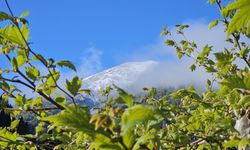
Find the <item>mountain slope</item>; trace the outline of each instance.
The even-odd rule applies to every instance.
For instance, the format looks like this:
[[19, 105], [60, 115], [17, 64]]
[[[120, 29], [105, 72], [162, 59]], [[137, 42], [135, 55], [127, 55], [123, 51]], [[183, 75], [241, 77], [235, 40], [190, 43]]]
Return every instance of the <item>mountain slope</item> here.
[[100, 92], [106, 87], [110, 85], [115, 84], [122, 88], [132, 87], [134, 83], [141, 78], [144, 73], [149, 70], [153, 68], [158, 64], [157, 62], [153, 61], [145, 61], [143, 62], [131, 62], [122, 64], [103, 71], [101, 72], [88, 77], [83, 80], [84, 85], [88, 88], [95, 92]]

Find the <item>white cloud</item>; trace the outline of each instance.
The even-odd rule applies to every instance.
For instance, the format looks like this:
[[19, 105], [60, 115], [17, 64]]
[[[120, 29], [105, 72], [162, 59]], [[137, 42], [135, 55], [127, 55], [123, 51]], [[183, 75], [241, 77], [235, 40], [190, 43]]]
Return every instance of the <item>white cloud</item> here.
[[127, 88], [130, 91], [134, 91], [137, 89], [141, 90], [144, 87], [149, 87], [147, 88], [154, 87], [173, 87], [177, 88], [181, 86], [187, 86], [192, 84], [199, 88], [205, 89], [204, 83], [206, 79], [210, 77], [208, 74], [204, 73], [204, 70], [200, 69], [196, 70], [196, 72], [192, 72], [189, 70], [188, 63], [176, 62], [161, 62], [154, 66], [154, 67], [150, 68], [144, 72], [141, 76], [134, 84]]
[[[190, 28], [184, 30], [187, 40], [197, 42], [198, 46], [202, 49], [202, 47], [206, 45], [206, 44], [213, 45], [216, 51], [221, 50], [226, 46], [229, 45], [225, 43], [226, 35], [223, 30], [223, 26], [218, 26], [210, 30], [208, 28], [208, 24], [203, 21], [190, 21], [188, 22], [183, 23], [185, 24], [189, 24]], [[157, 36], [156, 41], [156, 42], [134, 49], [134, 53], [130, 54], [126, 57], [118, 58], [124, 61], [139, 61], [150, 60], [165, 61], [167, 60], [176, 61], [176, 54], [175, 50], [171, 47], [167, 47], [163, 42], [167, 39], [163, 37], [162, 38], [158, 37]], [[170, 30], [174, 36], [175, 40], [179, 41], [183, 39], [184, 38], [179, 35], [174, 34], [176, 31], [174, 27], [171, 27]]]
[[[202, 69], [198, 67], [196, 71], [192, 72], [189, 69], [189, 65], [193, 63], [193, 60], [186, 58], [180, 59], [182, 60], [177, 59], [176, 53], [174, 49], [170, 47], [167, 47], [164, 43], [165, 38], [157, 38], [157, 42], [144, 46], [140, 48], [136, 48], [132, 54], [124, 55], [116, 59], [120, 59], [120, 63], [135, 61], [146, 61], [151, 60], [159, 62], [153, 67], [149, 68], [132, 84], [130, 84], [126, 87], [122, 87], [131, 92], [140, 90], [144, 87], [168, 87], [170, 86], [175, 87], [184, 86], [192, 84], [201, 89], [205, 89], [205, 82], [207, 78], [211, 78], [211, 76]], [[223, 26], [220, 25], [210, 30], [208, 28], [208, 23], [201, 21], [189, 21], [185, 24], [190, 24], [190, 28], [185, 30], [186, 38], [190, 41], [196, 41], [200, 50], [207, 44], [213, 46], [214, 50], [213, 52], [220, 51], [226, 47], [230, 45], [225, 42], [226, 36], [224, 31]], [[99, 50], [93, 47], [87, 49], [82, 58], [82, 62], [78, 70], [79, 70], [77, 74], [82, 77], [85, 77], [100, 71], [102, 69], [101, 60], [102, 51]], [[183, 38], [174, 34], [174, 38], [177, 40], [181, 40]], [[172, 27], [170, 30], [174, 33], [175, 31]], [[241, 60], [239, 64], [243, 64]]]
[[102, 68], [101, 57], [103, 52], [100, 50], [94, 47], [90, 47], [85, 50], [81, 58], [81, 64], [79, 68], [79, 72], [78, 72], [80, 76], [85, 77], [97, 72], [101, 70]]
[[[176, 87], [184, 85], [184, 86], [192, 84], [204, 90], [205, 86], [205, 82], [207, 78], [211, 78], [212, 77], [201, 68], [197, 68], [197, 70], [193, 72], [190, 71], [189, 67], [193, 62], [193, 60], [186, 58], [180, 59], [182, 60], [177, 59], [176, 53], [174, 49], [170, 47], [167, 47], [164, 43], [165, 38], [162, 38], [157, 40], [154, 44], [150, 44], [141, 48], [133, 54], [127, 57], [122, 61], [139, 61], [154, 60], [160, 62], [155, 67], [150, 69], [145, 72], [141, 78], [131, 86], [126, 89], [132, 91], [139, 89], [143, 87], [164, 87], [171, 86]], [[200, 21], [192, 21], [184, 24], [190, 24], [190, 28], [185, 30], [186, 38], [190, 41], [196, 41], [200, 50], [207, 44], [213, 46], [215, 51], [219, 51], [224, 49], [224, 47], [228, 45], [225, 41], [226, 35], [223, 30], [223, 26], [218, 26], [210, 30], [208, 28], [208, 24]], [[174, 34], [174, 37], [177, 41], [183, 38]], [[172, 27], [170, 30], [174, 33], [175, 31]]]

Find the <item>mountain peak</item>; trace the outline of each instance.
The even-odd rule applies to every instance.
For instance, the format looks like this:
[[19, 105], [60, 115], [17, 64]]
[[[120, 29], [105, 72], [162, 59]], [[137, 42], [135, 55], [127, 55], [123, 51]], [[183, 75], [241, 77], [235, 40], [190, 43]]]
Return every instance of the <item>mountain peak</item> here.
[[122, 88], [129, 87], [139, 79], [143, 73], [157, 65], [158, 63], [154, 61], [145, 61], [141, 62], [129, 62], [110, 68], [98, 73], [88, 77], [83, 80], [83, 81], [87, 88], [88, 88], [95, 92], [101, 92], [105, 87], [110, 86], [113, 84], [115, 84]]

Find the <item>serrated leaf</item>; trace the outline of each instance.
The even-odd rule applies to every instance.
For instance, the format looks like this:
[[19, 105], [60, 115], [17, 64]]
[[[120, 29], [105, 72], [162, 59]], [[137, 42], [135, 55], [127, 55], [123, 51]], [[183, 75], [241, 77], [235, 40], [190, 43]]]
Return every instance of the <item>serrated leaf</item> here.
[[10, 15], [4, 12], [0, 11], [0, 21], [11, 20], [14, 18]]
[[242, 48], [239, 54], [240, 54], [241, 57], [246, 57], [248, 54], [250, 50], [248, 46], [247, 46], [243, 48]]
[[250, 1], [248, 0], [238, 0], [229, 4], [226, 8], [222, 10], [222, 13], [227, 13], [229, 11], [237, 9], [237, 11], [229, 23], [227, 32], [227, 36], [231, 35], [232, 33], [236, 31], [245, 30], [246, 27], [246, 31], [248, 35], [250, 31]]
[[2, 128], [1, 130], [0, 128], [0, 147], [3, 148], [5, 147], [6, 149], [10, 148], [7, 146], [14, 144], [15, 144], [17, 136], [17, 133], [16, 132], [12, 133], [7, 130], [6, 128]]
[[105, 133], [101, 130], [95, 130], [95, 126], [94, 125], [89, 123], [90, 119], [90, 114], [87, 108], [80, 107], [76, 108], [75, 107], [74, 105], [69, 105], [66, 109], [55, 115], [50, 116], [43, 119], [41, 120], [44, 120], [49, 121], [54, 123], [54, 125], [63, 127], [67, 127], [74, 130], [79, 132], [83, 132], [93, 137], [97, 134], [101, 134], [105, 135]]
[[77, 95], [82, 85], [82, 80], [79, 79], [78, 76], [76, 76], [70, 81], [66, 80], [66, 88], [71, 94], [75, 96], [76, 95]]
[[203, 60], [204, 58], [204, 57], [208, 56], [211, 50], [212, 50], [212, 46], [207, 45], [205, 46], [204, 47], [201, 53], [199, 53], [198, 58]]
[[[27, 24], [23, 24], [21, 28], [20, 29], [21, 33], [22, 31], [23, 37], [22, 36], [19, 31], [17, 27], [13, 25], [9, 25], [9, 26], [2, 29], [0, 29], [0, 35], [10, 41], [17, 44], [22, 44], [20, 45], [26, 46], [26, 44], [25, 40], [28, 40], [29, 34], [29, 30], [27, 26]], [[24, 36], [24, 40], [23, 38]]]
[[51, 74], [52, 75], [49, 75], [46, 82], [47, 84], [48, 85], [54, 87], [52, 86], [56, 86], [56, 83], [60, 77], [60, 72], [56, 72], [52, 71]]
[[57, 62], [57, 64], [61, 67], [67, 67], [75, 71], [77, 71], [75, 66], [69, 61], [65, 60], [62, 61]]
[[27, 76], [34, 81], [40, 76], [40, 72], [36, 67], [32, 66], [33, 67], [25, 67], [26, 73]]
[[136, 124], [137, 124], [149, 121], [150, 120], [154, 120], [156, 119], [155, 116], [157, 114], [155, 110], [152, 107], [143, 105], [136, 105], [128, 109], [123, 113], [122, 118], [122, 126], [123, 140], [126, 146], [129, 147], [135, 142], [135, 138], [134, 131]]
[[113, 85], [118, 93], [119, 95], [118, 99], [115, 101], [120, 104], [125, 104], [129, 107], [131, 107], [133, 105], [134, 101], [133, 97], [131, 96], [133, 95], [130, 95], [122, 89], [115, 85]]
[[25, 96], [21, 96], [19, 93], [14, 100], [14, 104], [17, 106], [22, 106], [20, 107], [24, 106], [25, 102], [26, 104], [26, 100]]

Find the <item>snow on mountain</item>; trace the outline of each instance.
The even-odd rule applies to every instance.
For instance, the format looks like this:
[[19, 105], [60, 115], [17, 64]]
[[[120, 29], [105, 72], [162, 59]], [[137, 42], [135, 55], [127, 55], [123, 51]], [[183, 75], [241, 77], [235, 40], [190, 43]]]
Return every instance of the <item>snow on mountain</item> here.
[[146, 61], [141, 62], [130, 62], [119, 65], [103, 71], [88, 77], [83, 80], [83, 85], [94, 93], [94, 97], [98, 97], [98, 96], [103, 89], [108, 86], [112, 86], [114, 84], [120, 87], [126, 91], [132, 94], [137, 94], [142, 92], [144, 87], [149, 88], [154, 87], [159, 88], [163, 88], [172, 87], [177, 88], [181, 86], [187, 86], [193, 84], [196, 88], [201, 90], [205, 88], [204, 84], [207, 78], [210, 78], [210, 75], [205, 73], [205, 71], [201, 69], [197, 69], [194, 73], [189, 70], [189, 64], [185, 62], [186, 63], [174, 62], [166, 62]]
[[154, 61], [146, 61], [142, 62], [130, 62], [119, 65], [103, 71], [101, 72], [88, 77], [83, 80], [83, 84], [88, 88], [97, 93], [101, 92], [104, 88], [108, 86], [112, 86], [112, 84], [114, 84], [120, 87], [125, 89], [128, 87], [133, 87], [133, 84], [137, 82], [143, 75], [144, 73], [153, 68], [158, 64], [158, 63]]

